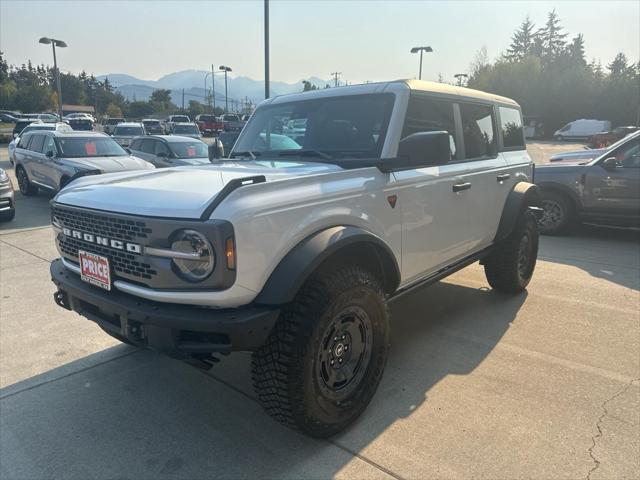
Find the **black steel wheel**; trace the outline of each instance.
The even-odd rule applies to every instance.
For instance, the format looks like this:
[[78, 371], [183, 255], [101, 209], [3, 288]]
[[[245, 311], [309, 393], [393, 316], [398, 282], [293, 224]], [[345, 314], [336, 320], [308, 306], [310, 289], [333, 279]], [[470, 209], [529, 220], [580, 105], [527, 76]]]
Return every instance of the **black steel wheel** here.
[[389, 351], [389, 332], [388, 311], [380, 280], [361, 267], [353, 266], [324, 272], [313, 276], [303, 287], [292, 304], [284, 309], [266, 344], [252, 355], [252, 375], [254, 387], [261, 404], [274, 419], [314, 437], [328, 437], [342, 430], [362, 413], [374, 395], [383, 373]]

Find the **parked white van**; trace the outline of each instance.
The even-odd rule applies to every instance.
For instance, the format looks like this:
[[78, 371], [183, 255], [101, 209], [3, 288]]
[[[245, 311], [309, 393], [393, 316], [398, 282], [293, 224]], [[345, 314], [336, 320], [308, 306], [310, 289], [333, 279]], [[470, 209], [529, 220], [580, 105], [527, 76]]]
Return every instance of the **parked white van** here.
[[555, 132], [554, 135], [555, 139], [561, 141], [567, 139], [585, 139], [597, 133], [605, 132], [611, 130], [611, 122], [607, 121], [591, 119], [580, 119], [571, 122]]

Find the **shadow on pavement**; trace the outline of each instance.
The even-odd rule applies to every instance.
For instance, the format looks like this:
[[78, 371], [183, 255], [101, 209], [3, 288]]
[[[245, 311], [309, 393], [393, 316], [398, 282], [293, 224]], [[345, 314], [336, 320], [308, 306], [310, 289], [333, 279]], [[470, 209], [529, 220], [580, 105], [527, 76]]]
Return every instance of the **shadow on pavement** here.
[[147, 351], [136, 351], [122, 345], [94, 355], [121, 356], [97, 362], [93, 355], [3, 389], [0, 440], [2, 458], [0, 476], [4, 478], [156, 478], [160, 476], [171, 478], [328, 478], [338, 474], [358, 478], [383, 474], [349, 453], [361, 451], [398, 420], [409, 417], [421, 404], [428, 402], [430, 389], [448, 375], [468, 375], [482, 362], [504, 335], [526, 298], [526, 294], [513, 297], [502, 296], [486, 289], [477, 289], [446, 283], [441, 283], [412, 294], [392, 305], [392, 351], [382, 383], [372, 403], [361, 419], [331, 442], [309, 439], [275, 423], [261, 411], [248, 387], [247, 354], [237, 354], [213, 368], [212, 377], [184, 364]]
[[640, 268], [640, 232], [636, 231], [584, 225], [577, 228], [565, 236], [541, 236], [539, 258], [546, 261], [577, 267], [595, 277], [604, 279], [622, 286], [635, 290], [640, 290], [640, 278], [637, 273]]

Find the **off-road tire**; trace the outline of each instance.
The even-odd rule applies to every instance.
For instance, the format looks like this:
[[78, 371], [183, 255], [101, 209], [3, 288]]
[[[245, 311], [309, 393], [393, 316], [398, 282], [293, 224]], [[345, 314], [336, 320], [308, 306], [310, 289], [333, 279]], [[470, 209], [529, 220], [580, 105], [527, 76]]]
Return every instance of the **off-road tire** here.
[[[365, 409], [372, 398], [381, 379], [389, 351], [389, 314], [380, 280], [363, 268], [356, 266], [345, 266], [338, 269], [314, 275], [301, 289], [292, 303], [283, 310], [266, 343], [252, 355], [252, 380], [259, 402], [275, 420], [313, 437], [324, 438], [339, 432], [356, 419]], [[340, 359], [332, 355], [339, 353], [340, 344], [334, 341], [346, 338], [340, 335], [345, 325], [356, 325], [366, 316], [370, 328], [354, 329], [369, 339], [367, 360], [357, 360], [356, 335], [346, 334], [353, 340], [350, 358], [345, 357], [343, 366], [329, 367], [329, 363]], [[344, 380], [327, 384], [327, 376], [341, 368], [351, 367], [353, 359], [361, 367], [348, 383], [336, 391], [331, 388]], [[342, 326], [331, 331], [336, 322]], [[349, 315], [355, 319], [349, 322]]]
[[493, 289], [501, 293], [516, 294], [524, 290], [531, 279], [536, 266], [538, 247], [538, 228], [536, 219], [532, 212], [525, 210], [520, 216], [514, 229], [507, 238], [497, 244], [494, 250], [484, 261], [484, 266], [486, 278]]
[[7, 222], [12, 221], [15, 217], [15, 209], [7, 213], [0, 214], [0, 221], [3, 222]]
[[16, 175], [18, 182], [19, 188], [21, 193], [26, 196], [33, 196], [37, 194], [39, 190], [37, 186], [32, 184], [29, 180], [26, 172], [22, 166], [16, 167]]
[[567, 232], [571, 226], [576, 222], [575, 210], [570, 199], [565, 195], [552, 191], [543, 191], [542, 196], [542, 207], [544, 211], [542, 216], [538, 222], [539, 232], [544, 235], [560, 235]]

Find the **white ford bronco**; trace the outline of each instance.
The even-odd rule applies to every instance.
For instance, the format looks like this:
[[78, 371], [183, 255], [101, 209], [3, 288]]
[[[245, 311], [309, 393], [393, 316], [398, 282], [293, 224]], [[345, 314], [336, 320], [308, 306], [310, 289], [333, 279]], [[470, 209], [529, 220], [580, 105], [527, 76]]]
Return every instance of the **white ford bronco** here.
[[[483, 264], [487, 279], [495, 291], [515, 294], [525, 289], [532, 276], [537, 259], [539, 194], [533, 182], [534, 166], [525, 148], [520, 107], [510, 99], [468, 89], [411, 80], [335, 88], [267, 99], [257, 108], [226, 159], [211, 149], [211, 165], [90, 176], [76, 179], [52, 200], [52, 221], [61, 257], [50, 265], [57, 304], [97, 323], [103, 330], [123, 342], [160, 351], [207, 369], [217, 359], [214, 355], [237, 351], [252, 351], [252, 378], [259, 401], [273, 418], [315, 437], [325, 437], [340, 431], [364, 411], [381, 379], [389, 351], [390, 319], [386, 303], [404, 293], [432, 283], [478, 260]], [[291, 119], [303, 127], [288, 135]]]

